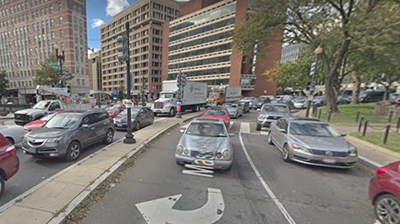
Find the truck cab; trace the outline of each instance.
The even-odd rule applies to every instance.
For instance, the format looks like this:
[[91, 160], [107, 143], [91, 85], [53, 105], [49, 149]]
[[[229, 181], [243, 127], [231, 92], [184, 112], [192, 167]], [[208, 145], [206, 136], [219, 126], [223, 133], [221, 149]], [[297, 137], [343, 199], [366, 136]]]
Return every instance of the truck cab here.
[[224, 92], [220, 90], [212, 90], [209, 94], [209, 95], [207, 99], [207, 105], [213, 106], [222, 105], [225, 101]]
[[40, 118], [57, 110], [64, 110], [65, 106], [64, 105], [61, 101], [55, 100], [45, 100], [39, 102], [32, 107], [34, 108], [22, 110], [15, 112], [14, 117], [15, 115], [15, 123], [18, 125], [24, 125]]

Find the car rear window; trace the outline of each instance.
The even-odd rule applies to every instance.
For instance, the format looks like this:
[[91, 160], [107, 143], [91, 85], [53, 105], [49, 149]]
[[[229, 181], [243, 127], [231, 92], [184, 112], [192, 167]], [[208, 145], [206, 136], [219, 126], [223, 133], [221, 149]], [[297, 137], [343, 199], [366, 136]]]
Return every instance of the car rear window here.
[[209, 115], [220, 116], [225, 116], [227, 115], [225, 111], [223, 110], [207, 110], [205, 113], [205, 115]]

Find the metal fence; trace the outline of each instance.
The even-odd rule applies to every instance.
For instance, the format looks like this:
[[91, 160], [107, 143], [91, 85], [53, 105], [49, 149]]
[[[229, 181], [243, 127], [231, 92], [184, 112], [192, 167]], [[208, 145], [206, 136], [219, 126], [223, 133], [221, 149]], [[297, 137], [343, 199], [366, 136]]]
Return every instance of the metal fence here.
[[4, 116], [11, 112], [12, 113], [16, 112], [16, 111], [24, 109], [30, 108], [34, 105], [28, 104], [0, 104], [0, 115], [3, 116]]

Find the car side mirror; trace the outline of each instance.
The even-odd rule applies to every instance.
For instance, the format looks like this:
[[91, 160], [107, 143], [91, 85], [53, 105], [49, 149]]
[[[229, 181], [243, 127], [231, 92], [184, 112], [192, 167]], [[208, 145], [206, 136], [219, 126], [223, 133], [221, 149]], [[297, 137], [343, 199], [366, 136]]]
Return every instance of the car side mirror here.
[[180, 129], [180, 133], [184, 133], [186, 129]]
[[82, 124], [81, 128], [88, 128], [90, 126], [87, 124]]
[[262, 109], [258, 108], [257, 107], [257, 111], [260, 111]]
[[229, 133], [229, 137], [235, 137], [235, 133]]
[[339, 134], [343, 137], [347, 136], [347, 133], [343, 133], [345, 132]]

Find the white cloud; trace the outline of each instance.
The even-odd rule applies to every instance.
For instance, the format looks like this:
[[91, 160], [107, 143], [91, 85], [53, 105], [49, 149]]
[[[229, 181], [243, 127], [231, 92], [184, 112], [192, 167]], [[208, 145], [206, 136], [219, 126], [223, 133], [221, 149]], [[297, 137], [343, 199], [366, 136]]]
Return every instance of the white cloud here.
[[91, 20], [91, 25], [92, 29], [102, 26], [105, 22], [101, 19], [99, 18], [95, 18]]
[[122, 11], [129, 6], [129, 4], [127, 0], [107, 0], [106, 13], [109, 16], [113, 16], [117, 14]]
[[88, 58], [90, 58], [90, 55], [95, 52], [98, 51], [99, 51], [99, 49], [93, 48], [93, 50], [92, 52], [92, 48], [88, 48]]

